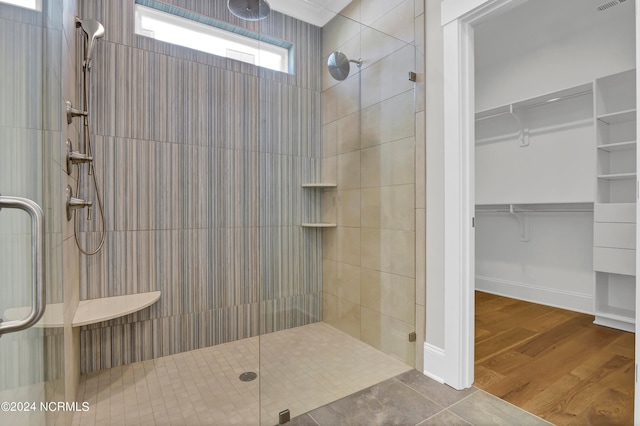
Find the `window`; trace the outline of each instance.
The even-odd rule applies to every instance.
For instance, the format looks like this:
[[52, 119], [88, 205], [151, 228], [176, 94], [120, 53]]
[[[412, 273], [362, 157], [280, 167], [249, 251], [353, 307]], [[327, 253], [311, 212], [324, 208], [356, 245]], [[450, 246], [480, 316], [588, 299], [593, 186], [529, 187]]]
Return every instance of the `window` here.
[[[135, 4], [135, 30], [137, 34], [149, 37], [158, 40], [245, 62], [259, 66], [283, 72], [290, 72], [289, 55], [291, 45], [279, 41], [271, 40], [256, 34], [204, 17], [179, 11], [190, 17], [180, 16], [140, 4]], [[159, 4], [145, 0], [147, 4]]]
[[40, 11], [41, 9], [41, 0], [0, 0], [0, 3], [5, 3], [25, 8]]

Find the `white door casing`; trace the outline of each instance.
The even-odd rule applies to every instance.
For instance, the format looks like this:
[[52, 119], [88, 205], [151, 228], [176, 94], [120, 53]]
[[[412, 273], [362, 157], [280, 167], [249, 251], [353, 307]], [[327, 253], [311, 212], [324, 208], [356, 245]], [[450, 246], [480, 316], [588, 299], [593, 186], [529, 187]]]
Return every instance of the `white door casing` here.
[[[444, 7], [453, 0], [443, 2], [442, 14], [444, 53], [444, 174], [445, 194], [444, 211], [445, 221], [444, 228], [445, 240], [444, 244], [445, 264], [444, 269], [445, 339], [443, 371], [429, 371], [431, 376], [442, 377], [444, 382], [457, 389], [469, 388], [473, 383], [474, 371], [474, 322], [475, 232], [473, 227], [475, 210], [474, 166], [475, 162], [474, 141], [474, 62], [473, 27], [492, 16], [523, 2], [523, 0], [496, 0], [481, 2], [477, 0], [466, 0], [467, 6], [473, 9], [465, 9], [460, 2], [455, 8]], [[424, 364], [428, 372], [427, 358]], [[453, 14], [463, 14], [456, 18]]]

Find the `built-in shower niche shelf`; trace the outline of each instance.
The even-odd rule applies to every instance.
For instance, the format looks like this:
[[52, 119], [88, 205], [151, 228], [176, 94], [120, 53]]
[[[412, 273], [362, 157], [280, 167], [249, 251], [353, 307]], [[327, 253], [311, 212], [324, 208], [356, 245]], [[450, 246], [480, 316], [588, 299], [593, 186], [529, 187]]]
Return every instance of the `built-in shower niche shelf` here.
[[150, 292], [110, 297], [86, 300], [80, 301], [72, 325], [75, 327], [101, 322], [120, 317], [139, 311], [153, 304], [158, 301], [161, 295], [160, 291]]
[[[160, 291], [150, 292], [80, 301], [71, 326], [76, 327], [100, 322], [124, 316], [141, 310], [153, 304], [162, 296]], [[44, 317], [34, 326], [40, 328], [54, 328], [63, 327], [64, 323], [63, 318], [63, 303], [50, 303], [46, 305]], [[18, 320], [27, 317], [31, 311], [31, 307], [19, 307], [5, 310], [3, 319], [8, 320]]]
[[307, 228], [332, 228], [337, 227], [337, 223], [302, 223], [301, 226]]
[[[337, 227], [336, 223], [311, 222], [313, 223], [303, 223], [300, 225], [304, 228], [332, 228]], [[336, 188], [338, 183], [325, 183], [319, 182], [321, 183], [308, 183], [302, 184], [302, 188]]]

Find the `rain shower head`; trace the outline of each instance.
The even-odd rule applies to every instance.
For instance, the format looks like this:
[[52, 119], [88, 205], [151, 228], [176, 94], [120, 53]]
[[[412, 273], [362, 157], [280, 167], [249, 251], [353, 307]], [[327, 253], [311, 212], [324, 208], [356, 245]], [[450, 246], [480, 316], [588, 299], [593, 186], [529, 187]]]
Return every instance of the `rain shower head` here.
[[267, 17], [271, 11], [269, 4], [266, 0], [228, 0], [228, 10], [234, 15], [244, 20], [255, 21], [261, 20]]
[[76, 26], [81, 28], [86, 33], [87, 37], [87, 42], [85, 48], [85, 58], [83, 66], [86, 69], [90, 68], [90, 63], [95, 45], [97, 39], [103, 37], [105, 33], [105, 29], [101, 23], [95, 20], [91, 19], [81, 19], [76, 16]]
[[349, 74], [350, 70], [350, 62], [356, 63], [358, 67], [362, 66], [362, 59], [352, 60], [348, 59], [346, 55], [339, 51], [337, 51], [330, 54], [327, 63], [328, 69], [332, 77], [337, 80], [341, 81], [347, 78]]

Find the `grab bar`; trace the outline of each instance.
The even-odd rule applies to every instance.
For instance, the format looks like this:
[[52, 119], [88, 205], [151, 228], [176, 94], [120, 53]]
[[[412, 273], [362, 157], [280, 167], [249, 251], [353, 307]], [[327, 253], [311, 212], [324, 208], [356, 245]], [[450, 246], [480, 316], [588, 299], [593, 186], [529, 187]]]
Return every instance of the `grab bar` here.
[[0, 320], [0, 335], [7, 333], [20, 331], [31, 327], [37, 323], [44, 314], [46, 306], [45, 273], [45, 251], [44, 214], [39, 205], [31, 200], [25, 198], [4, 196], [0, 196], [0, 212], [2, 208], [19, 209], [27, 212], [31, 217], [32, 233], [32, 308], [29, 314], [26, 318], [18, 320], [4, 321]]

